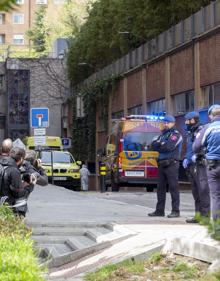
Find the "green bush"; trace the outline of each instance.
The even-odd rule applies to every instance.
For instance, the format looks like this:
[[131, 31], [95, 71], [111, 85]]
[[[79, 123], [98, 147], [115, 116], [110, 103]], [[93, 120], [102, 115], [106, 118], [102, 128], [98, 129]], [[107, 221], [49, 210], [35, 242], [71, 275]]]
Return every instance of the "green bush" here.
[[44, 281], [43, 272], [38, 263], [36, 253], [34, 252], [33, 243], [30, 237], [31, 232], [20, 219], [15, 217], [12, 212], [11, 209], [6, 206], [0, 206], [0, 271], [0, 280], [9, 281]]

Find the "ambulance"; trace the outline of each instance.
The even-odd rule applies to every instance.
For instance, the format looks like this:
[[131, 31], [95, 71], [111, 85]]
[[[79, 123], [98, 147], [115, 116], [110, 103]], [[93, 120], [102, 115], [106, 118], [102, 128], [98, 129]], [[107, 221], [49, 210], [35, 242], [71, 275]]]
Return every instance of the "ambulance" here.
[[120, 186], [141, 186], [145, 187], [147, 191], [152, 191], [157, 184], [158, 168], [157, 162], [158, 152], [150, 150], [150, 143], [160, 135], [160, 124], [164, 117], [163, 116], [145, 115], [131, 115], [119, 120], [113, 120], [111, 133], [107, 139], [107, 143], [102, 155], [102, 162], [106, 164], [107, 174], [105, 177], [105, 182], [106, 186], [111, 186], [112, 191], [119, 191]]
[[[62, 142], [60, 137], [54, 136], [46, 136], [45, 139], [45, 145], [41, 145], [41, 150], [63, 150]], [[34, 150], [38, 150], [39, 148], [39, 146], [35, 145], [34, 136], [28, 136], [30, 137], [26, 137], [23, 141], [24, 144], [26, 145], [27, 149]]]

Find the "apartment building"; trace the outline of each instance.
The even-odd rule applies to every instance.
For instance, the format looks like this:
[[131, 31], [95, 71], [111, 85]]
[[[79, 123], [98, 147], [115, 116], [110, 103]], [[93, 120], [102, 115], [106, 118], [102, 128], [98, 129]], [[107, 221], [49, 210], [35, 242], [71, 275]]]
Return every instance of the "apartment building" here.
[[17, 7], [13, 11], [7, 12], [0, 12], [0, 45], [6, 46], [11, 45], [20, 46], [31, 45], [26, 35], [26, 31], [32, 27], [37, 9], [42, 6], [46, 6], [50, 9], [50, 13], [56, 13], [60, 7], [66, 0], [17, 0]]

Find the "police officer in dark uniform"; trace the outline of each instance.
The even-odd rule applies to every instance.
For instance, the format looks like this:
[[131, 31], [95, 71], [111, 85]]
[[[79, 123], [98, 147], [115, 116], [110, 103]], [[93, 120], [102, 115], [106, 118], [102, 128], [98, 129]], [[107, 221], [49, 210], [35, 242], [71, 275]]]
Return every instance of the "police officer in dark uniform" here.
[[213, 221], [214, 231], [214, 236], [220, 238], [220, 178], [220, 105], [214, 105], [209, 108], [208, 113], [209, 117], [211, 121], [209, 124], [205, 125], [203, 129], [198, 133], [195, 140], [193, 144], [193, 152], [198, 153], [204, 146], [206, 149], [205, 155], [207, 163], [207, 174], [211, 200], [211, 209]]
[[185, 158], [183, 161], [183, 166], [185, 169], [191, 183], [192, 189], [192, 193], [195, 203], [195, 217], [186, 220], [187, 223], [198, 223], [199, 221], [197, 216], [209, 217], [210, 211], [210, 197], [206, 171], [204, 149], [202, 149], [196, 154], [192, 151], [192, 146], [197, 134], [203, 127], [200, 122], [199, 113], [195, 111], [185, 114], [185, 122], [187, 133], [187, 145]]
[[180, 133], [175, 126], [175, 118], [170, 115], [166, 115], [162, 121], [161, 119], [161, 129], [162, 133], [157, 139], [153, 141], [151, 145], [151, 149], [159, 152], [158, 163], [158, 176], [157, 197], [157, 201], [156, 210], [148, 215], [152, 217], [159, 216], [164, 216], [165, 214], [166, 189], [167, 183], [169, 186], [169, 190], [171, 195], [172, 205], [172, 212], [166, 217], [171, 218], [179, 217], [180, 215], [179, 207], [180, 203], [179, 190], [178, 178], [179, 162], [180, 154], [182, 146], [182, 137]]

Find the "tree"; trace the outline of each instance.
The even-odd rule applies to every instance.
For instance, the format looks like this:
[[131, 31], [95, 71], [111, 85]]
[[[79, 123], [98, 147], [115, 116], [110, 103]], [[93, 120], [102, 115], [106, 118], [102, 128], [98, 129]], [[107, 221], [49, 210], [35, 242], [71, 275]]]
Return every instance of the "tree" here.
[[[131, 49], [137, 47], [144, 42], [154, 37], [171, 26], [182, 20], [211, 2], [210, 0], [199, 0], [195, 1], [191, 0], [140, 0], [136, 1], [130, 0], [98, 0], [92, 4], [88, 12], [88, 16], [87, 20], [82, 26], [79, 31], [71, 42], [68, 60], [69, 76], [74, 85], [92, 73], [92, 69], [83, 69], [79, 67], [79, 62], [86, 62], [94, 67], [94, 69], [103, 67], [126, 53]], [[127, 31], [127, 35], [120, 34], [119, 31]]]
[[48, 39], [50, 30], [49, 29], [46, 24], [45, 20], [46, 12], [46, 8], [47, 7], [43, 6], [39, 8], [39, 9], [36, 13], [36, 17], [35, 19], [33, 28], [28, 30], [27, 33], [27, 35], [32, 42], [33, 42], [33, 46], [37, 53], [44, 53], [48, 51]]
[[16, 0], [1, 0], [0, 5], [0, 11], [8, 11], [13, 9], [16, 5]]

